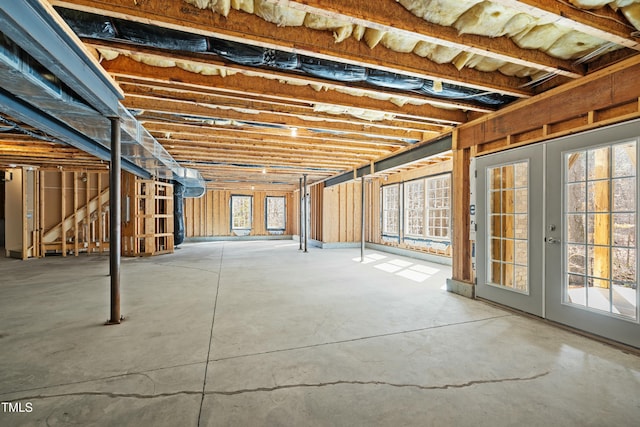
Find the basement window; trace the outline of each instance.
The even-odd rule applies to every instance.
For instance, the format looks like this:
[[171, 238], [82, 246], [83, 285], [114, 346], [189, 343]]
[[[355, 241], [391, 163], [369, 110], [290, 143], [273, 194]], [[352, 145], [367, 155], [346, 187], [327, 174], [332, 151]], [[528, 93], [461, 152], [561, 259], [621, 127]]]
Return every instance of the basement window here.
[[421, 179], [413, 181], [406, 182], [404, 187], [405, 191], [405, 199], [404, 203], [405, 211], [405, 233], [407, 236], [418, 237], [424, 237], [425, 223], [425, 181]]
[[252, 226], [252, 196], [233, 195], [231, 198], [231, 226], [232, 230], [251, 230]]
[[399, 192], [399, 183], [382, 187], [382, 230], [384, 235], [395, 236], [399, 236], [399, 217], [400, 213]]
[[285, 197], [276, 197], [268, 196], [266, 199], [266, 228], [270, 231], [283, 231], [286, 227], [286, 202]]
[[404, 208], [405, 236], [412, 239], [425, 240], [447, 241], [450, 237], [450, 221], [451, 179], [450, 173], [436, 176], [404, 182]]
[[426, 194], [427, 206], [426, 212], [427, 220], [427, 237], [439, 239], [449, 238], [450, 220], [450, 175], [448, 174], [427, 179], [427, 196]]

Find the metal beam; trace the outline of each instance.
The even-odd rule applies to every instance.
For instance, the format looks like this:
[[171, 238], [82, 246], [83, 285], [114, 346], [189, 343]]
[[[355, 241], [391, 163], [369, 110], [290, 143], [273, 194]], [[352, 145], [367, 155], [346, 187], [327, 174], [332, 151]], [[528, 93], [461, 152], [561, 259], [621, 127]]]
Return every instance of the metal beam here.
[[[391, 156], [378, 160], [373, 163], [373, 171], [379, 172], [396, 167], [452, 150], [452, 135], [449, 134], [436, 140], [424, 143], [399, 152]], [[355, 178], [359, 178], [373, 173], [372, 168], [370, 164], [355, 169], [355, 177], [353, 170], [345, 172], [341, 174], [325, 180], [325, 188], [353, 180]]]
[[361, 243], [360, 247], [361, 253], [361, 262], [364, 262], [365, 258], [364, 256], [365, 244], [365, 206], [366, 208], [365, 201], [365, 178], [363, 175], [361, 178]]
[[52, 7], [45, 2], [37, 0], [23, 0], [21, 1], [0, 2], [0, 27], [3, 33], [11, 39], [79, 95], [101, 114], [108, 116], [118, 115], [118, 101], [125, 97], [115, 83], [94, 58], [90, 56], [80, 41]]
[[442, 138], [402, 151], [395, 155], [374, 162], [374, 168], [375, 172], [379, 172], [396, 167], [422, 159], [446, 152], [452, 149], [452, 135], [448, 134]]
[[303, 185], [304, 189], [304, 244], [304, 252], [307, 253], [308, 251], [308, 220], [307, 197], [307, 174], [303, 174], [304, 181]]
[[[109, 149], [91, 139], [57, 119], [37, 109], [32, 106], [0, 88], [0, 111], [22, 122], [41, 130], [47, 134], [52, 136], [70, 145], [97, 157], [103, 160], [110, 160], [110, 153]], [[125, 159], [122, 162], [123, 169], [143, 178], [147, 179], [151, 177], [150, 173]]]
[[299, 179], [299, 239], [300, 241], [299, 250], [303, 250], [303, 210], [302, 212], [304, 198], [303, 200], [303, 179], [301, 176]]
[[109, 175], [110, 176], [109, 187], [110, 249], [109, 248], [110, 266], [110, 317], [107, 324], [118, 324], [121, 322], [120, 305], [120, 265], [121, 243], [121, 158], [120, 121], [117, 117], [111, 119], [111, 159]]

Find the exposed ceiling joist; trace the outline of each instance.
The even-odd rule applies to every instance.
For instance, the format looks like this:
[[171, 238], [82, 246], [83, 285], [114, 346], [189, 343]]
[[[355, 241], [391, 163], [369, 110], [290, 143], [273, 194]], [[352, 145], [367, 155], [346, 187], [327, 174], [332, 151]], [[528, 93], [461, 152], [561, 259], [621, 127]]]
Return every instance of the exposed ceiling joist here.
[[570, 61], [554, 58], [540, 51], [520, 48], [507, 37], [488, 38], [470, 34], [461, 34], [455, 28], [434, 24], [425, 25], [425, 21], [399, 6], [396, 0], [353, 0], [346, 2], [339, 0], [310, 0], [298, 1], [266, 0], [271, 3], [284, 4], [291, 8], [371, 28], [396, 33], [402, 36], [461, 50], [491, 58], [560, 75], [576, 78], [584, 74], [584, 70]]
[[555, 23], [598, 38], [636, 50], [640, 50], [640, 39], [632, 34], [638, 32], [622, 17], [610, 8], [602, 7], [594, 11], [582, 9], [572, 5], [569, 1], [547, 0], [491, 0], [491, 1], [531, 15], [550, 23]]
[[531, 96], [532, 91], [526, 87], [527, 79], [512, 77], [497, 73], [487, 73], [468, 68], [457, 69], [453, 64], [437, 64], [425, 58], [401, 53], [379, 46], [373, 49], [354, 39], [349, 39], [337, 44], [331, 33], [324, 31], [317, 31], [302, 27], [280, 27], [265, 21], [254, 15], [232, 10], [227, 17], [214, 13], [210, 10], [202, 10], [181, 1], [167, 0], [160, 0], [152, 2], [132, 2], [128, 0], [53, 0], [52, 3], [57, 6], [154, 25], [257, 46], [281, 50], [344, 63], [360, 65], [395, 73], [442, 81], [453, 84], [458, 84], [462, 81], [470, 87], [521, 97]]
[[193, 85], [197, 87], [214, 88], [224, 92], [241, 93], [258, 96], [316, 104], [325, 104], [348, 108], [355, 108], [380, 112], [391, 115], [399, 115], [406, 118], [422, 119], [425, 124], [436, 123], [451, 125], [461, 123], [467, 120], [465, 113], [459, 110], [448, 110], [427, 105], [418, 106], [407, 104], [399, 107], [388, 101], [382, 101], [367, 97], [356, 97], [336, 91], [315, 90], [309, 86], [301, 86], [282, 84], [277, 80], [265, 79], [258, 79], [241, 74], [237, 74], [224, 77], [218, 76], [205, 76], [180, 69], [176, 67], [163, 68], [147, 65], [121, 56], [111, 61], [103, 61], [103, 65], [107, 71], [117, 76], [134, 77], [143, 77], [167, 81], [176, 81]]
[[[345, 134], [348, 139], [355, 135], [381, 146], [389, 146], [406, 145], [408, 141], [420, 141], [429, 139], [434, 133], [438, 135], [442, 132], [428, 131], [409, 131], [399, 128], [371, 123], [359, 124], [352, 120], [346, 120], [332, 117], [318, 118], [314, 120], [303, 121], [299, 120], [293, 120], [285, 125], [263, 130], [266, 132], [273, 132], [278, 129], [285, 129], [291, 132], [293, 128], [298, 131], [306, 129], [310, 132], [317, 134], [328, 134], [337, 137]], [[204, 117], [193, 118], [171, 113], [142, 111], [136, 117], [142, 122], [162, 122], [172, 124], [179, 124], [199, 126], [209, 126], [214, 128], [218, 126], [218, 121]], [[243, 122], [240, 117], [222, 118], [221, 122], [229, 123], [228, 127], [238, 126], [233, 122]], [[254, 119], [247, 122], [255, 123], [255, 117], [250, 116]], [[375, 142], [381, 140], [383, 142]]]

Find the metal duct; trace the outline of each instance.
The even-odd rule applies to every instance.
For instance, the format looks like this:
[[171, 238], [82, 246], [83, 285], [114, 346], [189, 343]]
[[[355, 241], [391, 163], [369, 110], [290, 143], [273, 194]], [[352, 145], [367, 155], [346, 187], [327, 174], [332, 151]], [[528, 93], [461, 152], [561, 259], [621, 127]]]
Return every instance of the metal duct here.
[[[0, 22], [5, 33], [0, 32], [0, 72], [5, 90], [4, 97], [19, 109], [21, 120], [37, 128], [47, 126], [46, 131], [65, 142], [104, 160], [108, 161], [111, 141], [109, 117], [119, 117], [121, 126], [122, 155], [125, 169], [143, 177], [145, 172], [154, 177], [178, 181], [185, 186], [185, 197], [199, 197], [205, 193], [205, 182], [198, 171], [180, 166], [164, 148], [134, 117], [117, 99], [112, 90], [111, 97], [115, 100], [106, 105], [102, 101], [94, 104], [94, 99], [103, 95], [104, 81], [87, 72], [89, 58], [82, 59], [72, 47], [67, 48], [69, 55], [76, 54], [71, 60], [67, 56], [49, 57], [51, 53], [42, 49], [60, 50], [43, 41], [18, 45], [14, 38], [28, 29], [33, 32], [36, 26], [39, 33], [66, 34], [63, 28], [41, 28], [37, 25], [55, 25], [57, 21], [50, 17], [41, 17], [37, 13], [51, 12], [35, 0], [29, 0], [35, 7], [31, 9], [21, 2], [8, 13], [6, 5], [0, 5]], [[85, 93], [90, 90], [92, 84], [97, 85], [97, 92], [85, 97]], [[63, 67], [58, 59], [63, 57], [72, 63]], [[79, 72], [77, 61], [85, 62], [84, 72]], [[17, 113], [5, 105], [2, 110], [11, 115]], [[48, 64], [43, 64], [38, 58], [44, 58]], [[59, 36], [52, 41], [62, 43]], [[29, 107], [33, 110], [33, 115], [26, 112]], [[75, 89], [82, 90], [83, 94], [76, 93]]]

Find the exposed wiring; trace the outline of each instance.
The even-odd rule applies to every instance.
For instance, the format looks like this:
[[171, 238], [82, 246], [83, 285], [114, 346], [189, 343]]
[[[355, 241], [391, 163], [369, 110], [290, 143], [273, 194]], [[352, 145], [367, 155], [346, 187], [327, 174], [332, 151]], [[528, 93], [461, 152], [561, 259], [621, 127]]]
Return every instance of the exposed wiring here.
[[555, 72], [548, 72], [535, 79], [531, 80], [531, 81], [519, 86], [520, 88], [531, 87], [535, 87], [547, 82], [551, 80], [559, 75], [559, 73]]
[[16, 129], [16, 127], [14, 124], [13, 126], [3, 127], [0, 128], [0, 132], [9, 132]]
[[[596, 17], [613, 21], [626, 27], [632, 29], [636, 32], [636, 28], [626, 22], [613, 17], [599, 14], [586, 9], [583, 9], [572, 4], [564, 0], [558, 0], [558, 2], [563, 4], [569, 7], [584, 13], [589, 14]], [[633, 36], [633, 33], [630, 35]]]
[[619, 45], [613, 42], [608, 42], [599, 47], [587, 54], [573, 62], [573, 65], [579, 65], [594, 59], [614, 47]]
[[1, 130], [0, 131], [5, 132], [9, 131], [14, 130], [36, 139], [48, 142], [57, 143], [61, 142], [57, 140], [42, 134], [39, 134], [30, 130], [26, 129], [22, 127], [17, 123], [10, 120], [4, 117], [0, 116], [0, 122], [9, 127]]

